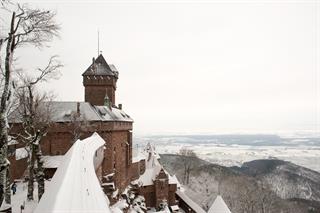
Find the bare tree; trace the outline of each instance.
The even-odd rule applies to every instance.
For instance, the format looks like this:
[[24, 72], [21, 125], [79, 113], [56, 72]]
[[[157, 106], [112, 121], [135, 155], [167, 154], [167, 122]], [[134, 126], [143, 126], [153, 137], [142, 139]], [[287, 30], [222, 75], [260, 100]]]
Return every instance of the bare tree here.
[[[18, 47], [29, 44], [34, 46], [41, 47], [45, 43], [51, 41], [53, 37], [57, 36], [59, 28], [54, 19], [55, 13], [51, 11], [31, 8], [26, 5], [14, 4], [3, 4], [7, 1], [2, 1], [1, 14], [10, 13], [11, 18], [8, 24], [9, 27], [5, 26], [4, 28], [8, 28], [7, 35], [0, 37], [0, 55], [2, 55], [2, 47], [6, 46], [4, 53], [4, 61], [0, 57], [0, 64], [3, 81], [3, 85], [1, 93], [0, 108], [0, 198], [4, 197], [2, 192], [6, 191], [5, 196], [6, 203], [11, 203], [10, 196], [10, 190], [8, 184], [8, 180], [9, 164], [7, 158], [8, 130], [8, 107], [10, 103], [11, 94], [14, 87], [13, 78], [14, 69], [13, 68], [13, 59], [15, 51]], [[8, 7], [14, 6], [13, 10]]]
[[[38, 193], [39, 201], [44, 191], [44, 175], [41, 149], [40, 142], [43, 136], [45, 136], [52, 122], [52, 98], [47, 94], [40, 95], [36, 90], [37, 84], [56, 78], [62, 65], [58, 60], [56, 56], [51, 57], [47, 66], [43, 69], [38, 68], [38, 76], [32, 77], [25, 75], [25, 72], [19, 74], [22, 85], [17, 90], [16, 94], [19, 101], [19, 105], [17, 109], [17, 115], [22, 122], [22, 126], [23, 130], [21, 134], [19, 134], [17, 139], [25, 144], [29, 152], [28, 169], [29, 176], [28, 185], [28, 192], [27, 196], [28, 200], [33, 200], [34, 183], [34, 179], [36, 179], [38, 183]], [[35, 163], [37, 167], [35, 170]]]
[[184, 174], [183, 183], [185, 184], [189, 184], [190, 177], [190, 173], [193, 168], [194, 168], [195, 164], [195, 158], [197, 158], [197, 157], [194, 151], [188, 148], [184, 147], [182, 147], [179, 151], [179, 153], [178, 154], [182, 156], [182, 160], [184, 167]]
[[73, 136], [72, 143], [76, 142], [79, 138], [80, 139], [85, 131], [86, 128], [88, 127], [89, 123], [84, 114], [81, 114], [80, 107], [80, 103], [77, 103], [77, 111], [75, 111], [71, 112], [71, 115], [70, 120], [71, 118], [70, 127], [70, 132], [72, 135]]

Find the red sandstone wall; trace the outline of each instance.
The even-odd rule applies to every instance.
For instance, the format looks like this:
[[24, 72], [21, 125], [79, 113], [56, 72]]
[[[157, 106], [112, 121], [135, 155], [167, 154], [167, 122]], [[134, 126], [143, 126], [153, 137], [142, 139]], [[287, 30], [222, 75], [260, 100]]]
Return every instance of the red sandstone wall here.
[[103, 164], [103, 171], [104, 175], [106, 175], [115, 172], [115, 177], [114, 177], [117, 187], [122, 191], [127, 186], [131, 179], [130, 173], [129, 172], [131, 164], [131, 160], [129, 160], [131, 157], [128, 151], [132, 142], [128, 136], [128, 131], [115, 131], [111, 132], [102, 133], [102, 136], [106, 142], [105, 157]]
[[23, 177], [23, 175], [27, 167], [27, 158], [25, 158], [18, 160], [15, 159], [15, 155], [9, 157], [10, 164], [10, 168], [11, 180], [12, 181], [19, 178]]
[[115, 99], [116, 81], [117, 81], [114, 77], [108, 76], [84, 76], [83, 80], [83, 84], [85, 88], [85, 101], [90, 103], [94, 105], [104, 105], [104, 99], [107, 91], [107, 94], [113, 105], [115, 105]]
[[149, 207], [155, 207], [156, 205], [156, 198], [155, 189], [154, 185], [150, 185], [152, 186], [144, 186], [139, 189], [139, 194], [143, 196], [144, 196], [146, 202], [146, 206]]
[[106, 90], [108, 94], [108, 96], [113, 105], [115, 105], [115, 91], [113, 87], [111, 86], [104, 86], [98, 85], [100, 86], [86, 86], [85, 89], [85, 101], [91, 103], [91, 104], [100, 106], [104, 105], [104, 99], [106, 95]]
[[139, 173], [140, 169], [139, 166], [140, 168], [140, 163], [138, 162], [134, 162], [136, 163], [132, 163], [129, 169], [129, 175], [131, 180], [133, 180], [138, 179], [140, 174]]

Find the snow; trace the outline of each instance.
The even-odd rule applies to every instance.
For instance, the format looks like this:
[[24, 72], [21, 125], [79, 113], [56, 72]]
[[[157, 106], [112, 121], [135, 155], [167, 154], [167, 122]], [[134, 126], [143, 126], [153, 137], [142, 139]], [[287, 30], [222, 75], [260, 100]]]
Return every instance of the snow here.
[[[77, 104], [80, 103], [80, 120], [83, 121], [87, 120], [88, 121], [120, 121], [133, 122], [129, 115], [127, 115], [124, 111], [114, 107], [113, 107], [111, 111], [108, 107], [102, 106], [94, 106], [87, 102], [70, 102], [56, 101], [52, 102], [51, 101], [52, 120], [56, 122], [70, 122], [72, 119], [72, 115], [71, 117], [72, 112], [77, 112]], [[21, 123], [21, 117], [17, 109], [11, 113], [9, 117], [10, 123]]]
[[171, 206], [172, 211], [178, 211], [180, 209], [178, 205], [175, 205]]
[[[146, 157], [145, 165], [145, 172], [139, 177], [138, 182], [142, 183], [143, 186], [146, 186], [153, 185], [153, 182], [160, 171], [163, 167], [162, 166], [159, 162], [158, 159], [161, 157], [154, 151], [154, 147], [153, 147], [149, 144], [148, 144], [145, 150], [146, 154], [144, 155], [149, 157]], [[177, 184], [179, 183], [176, 177], [172, 177], [165, 169], [164, 171], [168, 176], [169, 180], [169, 184]]]
[[177, 190], [176, 193], [181, 199], [197, 213], [206, 213], [201, 207], [187, 196], [183, 191], [179, 190]]
[[8, 141], [8, 146], [12, 145], [16, 145], [20, 143], [12, 137], [10, 135], [8, 138], [9, 143]]
[[23, 159], [28, 157], [28, 152], [26, 148], [24, 147], [16, 149], [15, 154], [16, 161], [17, 160]]
[[121, 210], [125, 209], [125, 208], [129, 207], [129, 206], [126, 200], [125, 199], [121, 199], [117, 202], [112, 206], [111, 205], [112, 210], [113, 208], [117, 208]]
[[114, 213], [122, 213], [124, 212], [117, 207], [111, 207], [111, 212]]
[[47, 213], [62, 212], [66, 213], [71, 212], [111, 212], [109, 206], [109, 201], [102, 191], [100, 184], [95, 172], [94, 158], [97, 150], [103, 149], [105, 142], [96, 132], [91, 137], [81, 140], [76, 141], [66, 154], [61, 165], [60, 165], [52, 179], [48, 189], [47, 189], [34, 212], [35, 213]]
[[[32, 213], [36, 207], [38, 203], [38, 187], [36, 181], [34, 184], [34, 200], [32, 201], [27, 201], [27, 182], [23, 182], [22, 180], [15, 180], [17, 185], [17, 190], [15, 195], [12, 194], [11, 200], [12, 206], [12, 211], [13, 213], [20, 212], [20, 208], [22, 204], [24, 207], [23, 213]], [[47, 190], [49, 183], [51, 182], [47, 181], [45, 183], [45, 187]]]
[[143, 213], [147, 210], [145, 202], [145, 198], [143, 196], [139, 195], [133, 200], [133, 201], [128, 212], [135, 213]]
[[103, 176], [107, 179], [108, 179], [115, 175], [115, 173], [110, 173], [110, 174]]
[[57, 155], [53, 156], [44, 156], [42, 157], [43, 163], [43, 168], [58, 168], [61, 163], [63, 162], [64, 156], [65, 155]]
[[177, 188], [180, 188], [181, 186], [181, 185], [176, 176], [177, 175], [170, 176], [169, 174], [169, 184], [177, 184]]
[[119, 191], [119, 189], [116, 189], [112, 194], [112, 198], [114, 198], [118, 195]]
[[100, 185], [105, 186], [112, 186], [113, 189], [115, 189], [115, 186], [114, 182], [109, 182], [111, 183], [103, 183]]
[[221, 196], [219, 194], [208, 211], [208, 213], [231, 213], [231, 212]]
[[93, 106], [95, 107], [97, 112], [99, 112], [100, 116], [103, 122], [104, 121], [114, 120], [121, 121], [127, 121], [131, 122], [134, 121], [130, 118], [131, 117], [124, 112], [125, 111], [113, 107], [110, 111], [109, 107], [105, 106]]
[[309, 143], [314, 145], [308, 145], [304, 142], [298, 143], [292, 143], [298, 140], [297, 138], [291, 139], [281, 138], [281, 143], [278, 145], [245, 145], [235, 142], [232, 144], [225, 143], [225, 141], [214, 141], [216, 137], [212, 136], [211, 141], [205, 141], [201, 139], [194, 139], [187, 136], [167, 137], [154, 137], [150, 136], [148, 137], [136, 137], [134, 141], [142, 146], [148, 142], [150, 142], [157, 145], [157, 152], [161, 154], [177, 154], [182, 147], [189, 147], [196, 153], [198, 157], [209, 162], [225, 166], [240, 166], [245, 162], [260, 159], [266, 159], [275, 158], [291, 162], [298, 165], [320, 172], [319, 156], [320, 148], [319, 138], [308, 139]]

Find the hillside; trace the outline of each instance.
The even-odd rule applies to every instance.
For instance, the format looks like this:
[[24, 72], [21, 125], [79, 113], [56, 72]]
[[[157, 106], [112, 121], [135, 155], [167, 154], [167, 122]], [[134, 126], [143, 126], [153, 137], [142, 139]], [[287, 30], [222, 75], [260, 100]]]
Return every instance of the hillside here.
[[320, 173], [294, 164], [286, 161], [278, 160], [255, 160], [248, 162], [244, 163], [241, 167], [233, 167], [233, 170], [239, 171], [242, 173], [255, 178], [255, 179], [260, 181], [264, 184], [269, 185], [270, 189], [283, 199], [301, 199], [313, 201], [320, 201]]
[[[232, 212], [250, 212], [254, 213], [265, 212], [276, 213], [281, 212], [293, 212], [297, 213], [318, 212], [320, 211], [318, 203], [307, 199], [282, 199], [274, 189], [268, 184], [266, 184], [259, 178], [255, 175], [249, 174], [249, 172], [243, 172], [241, 168], [231, 168], [209, 163], [199, 159], [192, 159], [193, 167], [190, 174], [190, 180], [188, 184], [185, 184], [186, 191], [191, 198], [206, 210], [210, 207], [213, 201], [218, 194], [221, 194]], [[184, 171], [184, 167], [183, 162], [189, 158], [170, 154], [161, 155], [161, 162], [164, 166], [172, 175], [175, 174], [181, 183], [183, 183]], [[267, 175], [270, 171], [273, 171], [272, 166], [268, 165], [268, 161], [261, 164], [261, 166]], [[287, 162], [279, 162], [280, 165], [285, 165]], [[272, 182], [272, 178], [268, 176], [270, 182]], [[289, 182], [290, 176], [287, 176]], [[251, 168], [250, 164], [247, 168]], [[253, 169], [245, 169], [251, 171]], [[316, 189], [320, 188], [318, 185]]]

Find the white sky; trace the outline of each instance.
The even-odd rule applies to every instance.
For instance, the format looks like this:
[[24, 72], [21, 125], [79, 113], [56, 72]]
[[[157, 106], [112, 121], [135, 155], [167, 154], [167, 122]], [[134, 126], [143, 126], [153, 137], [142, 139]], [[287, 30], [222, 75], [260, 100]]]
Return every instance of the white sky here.
[[304, 130], [319, 131], [320, 99], [319, 47], [320, 1], [157, 1], [29, 1], [30, 5], [57, 10], [57, 19], [61, 26], [60, 38], [50, 44], [51, 48], [40, 52], [34, 49], [27, 48], [19, 52], [21, 66], [30, 67], [45, 63], [49, 55], [58, 54], [65, 65], [61, 79], [46, 85], [47, 89], [54, 90], [59, 100], [84, 101], [84, 92], [81, 75], [90, 64], [93, 57], [97, 57], [97, 29], [100, 29], [100, 48], [108, 63], [115, 64], [120, 73], [116, 98], [117, 103], [123, 103], [124, 110], [135, 119], [134, 129], [137, 134], [164, 133], [197, 133], [244, 132], [271, 132]]

